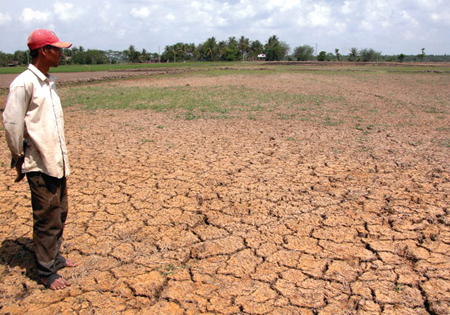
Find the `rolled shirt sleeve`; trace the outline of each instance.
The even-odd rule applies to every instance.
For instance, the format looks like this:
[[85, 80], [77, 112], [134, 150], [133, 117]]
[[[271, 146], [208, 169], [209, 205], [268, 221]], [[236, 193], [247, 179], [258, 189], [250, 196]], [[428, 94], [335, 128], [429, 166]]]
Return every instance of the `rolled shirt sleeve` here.
[[25, 127], [24, 122], [25, 117], [28, 106], [27, 103], [25, 90], [24, 86], [14, 86], [10, 91], [3, 114], [3, 120], [7, 144], [11, 152], [13, 160], [17, 160], [18, 158], [23, 157], [23, 144]]

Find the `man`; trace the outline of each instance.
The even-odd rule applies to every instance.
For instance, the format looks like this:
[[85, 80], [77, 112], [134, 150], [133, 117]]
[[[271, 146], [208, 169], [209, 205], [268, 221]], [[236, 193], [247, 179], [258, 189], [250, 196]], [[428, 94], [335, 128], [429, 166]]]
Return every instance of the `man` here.
[[61, 42], [51, 30], [39, 29], [32, 32], [28, 39], [28, 44], [32, 61], [27, 70], [22, 73], [11, 83], [6, 105], [3, 114], [3, 119], [7, 143], [12, 155], [11, 166], [16, 168], [17, 175], [16, 182], [22, 179], [26, 174], [30, 189], [33, 213], [33, 237], [35, 256], [39, 279], [46, 287], [55, 290], [63, 289], [71, 284], [57, 273], [58, 270], [65, 267], [73, 267], [77, 265], [74, 261], [62, 257], [59, 252], [61, 244], [64, 225], [67, 216], [68, 206], [66, 179], [70, 171], [64, 133], [64, 125], [62, 109], [55, 85], [55, 78], [48, 73], [50, 67], [57, 67], [62, 56], [61, 49], [71, 47], [71, 43]]

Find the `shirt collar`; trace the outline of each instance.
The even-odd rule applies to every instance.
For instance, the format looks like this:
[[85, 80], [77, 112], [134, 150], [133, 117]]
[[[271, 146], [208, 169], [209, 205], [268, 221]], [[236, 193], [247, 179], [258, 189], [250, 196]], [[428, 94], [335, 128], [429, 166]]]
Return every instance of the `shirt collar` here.
[[56, 77], [55, 77], [50, 74], [47, 75], [49, 76], [44, 75], [39, 69], [32, 64], [29, 64], [28, 69], [34, 73], [40, 80], [44, 81], [49, 80], [47, 81], [54, 82], [56, 79]]

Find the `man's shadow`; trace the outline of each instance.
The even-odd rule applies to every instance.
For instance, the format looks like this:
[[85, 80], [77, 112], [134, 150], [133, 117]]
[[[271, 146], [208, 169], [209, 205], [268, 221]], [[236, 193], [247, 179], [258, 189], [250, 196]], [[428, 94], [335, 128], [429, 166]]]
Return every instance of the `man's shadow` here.
[[5, 239], [2, 243], [0, 250], [0, 264], [7, 265], [11, 268], [18, 267], [25, 270], [24, 274], [29, 278], [34, 281], [38, 282], [38, 275], [35, 260], [33, 248], [33, 243], [32, 239], [25, 237], [21, 237], [14, 240], [12, 239]]

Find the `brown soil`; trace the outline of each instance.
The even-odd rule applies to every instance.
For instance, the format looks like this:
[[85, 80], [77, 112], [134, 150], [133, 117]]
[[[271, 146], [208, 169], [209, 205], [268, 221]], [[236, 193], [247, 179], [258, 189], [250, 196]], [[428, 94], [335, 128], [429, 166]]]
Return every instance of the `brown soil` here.
[[292, 74], [274, 74], [273, 78], [239, 75], [216, 77], [142, 78], [113, 83], [119, 86], [142, 85], [205, 87], [213, 85], [240, 85], [267, 91], [278, 90], [343, 97], [347, 103], [326, 102], [307, 117], [294, 116], [291, 108], [256, 113], [252, 120], [243, 113], [235, 113], [235, 118], [182, 120], [173, 113], [101, 110], [90, 113], [74, 107], [65, 110], [66, 129], [72, 169], [69, 179], [71, 211], [65, 231], [64, 254], [82, 264], [60, 272], [72, 282], [71, 288], [58, 292], [46, 290], [37, 282], [32, 252], [32, 223], [30, 199], [26, 180], [15, 185], [3, 132], [0, 136], [1, 183], [0, 188], [0, 314], [357, 314], [450, 314], [450, 128], [450, 77], [446, 74], [376, 74], [369, 77], [348, 75], [338, 76], [299, 72]]

